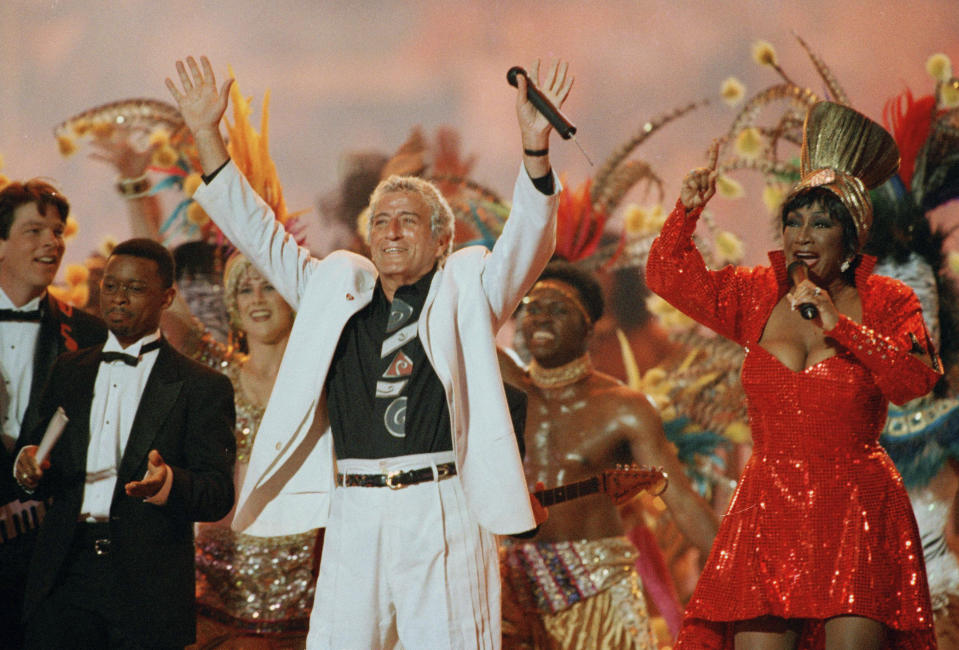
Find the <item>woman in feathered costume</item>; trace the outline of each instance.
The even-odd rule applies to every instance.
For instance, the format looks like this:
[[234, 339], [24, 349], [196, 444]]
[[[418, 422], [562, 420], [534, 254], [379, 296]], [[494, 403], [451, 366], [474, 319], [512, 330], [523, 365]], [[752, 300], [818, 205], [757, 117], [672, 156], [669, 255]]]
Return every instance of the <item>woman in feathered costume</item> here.
[[959, 357], [959, 296], [945, 269], [944, 245], [948, 232], [933, 229], [926, 214], [959, 197], [959, 79], [952, 77], [950, 63], [944, 55], [931, 56], [926, 68], [936, 80], [936, 93], [916, 98], [907, 90], [887, 103], [884, 118], [898, 144], [902, 157], [899, 173], [873, 194], [877, 226], [865, 250], [879, 258], [875, 272], [900, 279], [912, 288], [919, 299], [929, 331], [939, 349], [946, 373], [933, 393], [901, 407], [892, 407], [880, 440], [901, 473], [917, 519], [927, 571], [939, 649], [959, 649], [959, 565], [956, 554], [956, 500], [959, 495], [959, 405], [955, 391]]

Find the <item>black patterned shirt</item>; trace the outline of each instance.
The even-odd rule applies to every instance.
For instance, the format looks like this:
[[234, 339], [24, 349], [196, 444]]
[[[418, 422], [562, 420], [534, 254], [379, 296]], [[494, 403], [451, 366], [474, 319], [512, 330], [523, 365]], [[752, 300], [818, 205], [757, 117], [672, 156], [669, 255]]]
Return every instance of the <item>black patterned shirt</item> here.
[[417, 334], [417, 324], [435, 272], [435, 268], [415, 283], [397, 288], [392, 302], [388, 301], [378, 281], [370, 304], [355, 314], [347, 323], [341, 335], [326, 382], [328, 407], [336, 454], [340, 458], [385, 458], [413, 454], [452, 450], [451, 428], [444, 388], [427, 358]]

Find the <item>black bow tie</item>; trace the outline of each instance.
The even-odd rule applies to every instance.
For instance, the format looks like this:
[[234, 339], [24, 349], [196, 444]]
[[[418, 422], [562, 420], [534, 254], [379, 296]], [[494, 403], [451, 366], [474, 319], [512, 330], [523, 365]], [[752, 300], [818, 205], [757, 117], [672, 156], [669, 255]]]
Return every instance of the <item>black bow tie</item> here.
[[123, 352], [115, 352], [111, 351], [101, 352], [100, 359], [100, 363], [111, 363], [115, 361], [121, 361], [130, 366], [134, 367], [138, 365], [139, 360], [143, 355], [160, 347], [162, 338], [141, 346], [139, 357]]
[[5, 321], [34, 322], [39, 322], [41, 319], [41, 310], [24, 311], [13, 309], [0, 309], [0, 322]]

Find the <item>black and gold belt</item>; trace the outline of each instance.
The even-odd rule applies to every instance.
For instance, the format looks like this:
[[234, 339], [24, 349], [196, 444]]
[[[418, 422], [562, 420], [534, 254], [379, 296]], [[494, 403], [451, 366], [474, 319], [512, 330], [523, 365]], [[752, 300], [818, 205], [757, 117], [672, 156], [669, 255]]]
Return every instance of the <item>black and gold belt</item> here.
[[398, 489], [412, 485], [430, 481], [440, 481], [457, 474], [455, 463], [447, 462], [435, 466], [435, 474], [432, 466], [412, 470], [394, 471], [383, 474], [337, 474], [337, 485], [345, 487], [388, 487], [392, 489]]

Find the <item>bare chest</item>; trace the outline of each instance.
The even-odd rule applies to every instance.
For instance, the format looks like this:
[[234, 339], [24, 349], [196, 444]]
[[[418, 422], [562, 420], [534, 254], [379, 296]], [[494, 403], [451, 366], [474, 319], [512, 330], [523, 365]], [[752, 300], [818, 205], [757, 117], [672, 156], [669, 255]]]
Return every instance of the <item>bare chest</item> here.
[[542, 481], [548, 485], [557, 485], [589, 476], [615, 462], [615, 449], [619, 438], [615, 426], [604, 418], [599, 400], [589, 399], [586, 393], [569, 392], [558, 394], [530, 394], [525, 432], [527, 453], [526, 462], [527, 476], [531, 482]]

